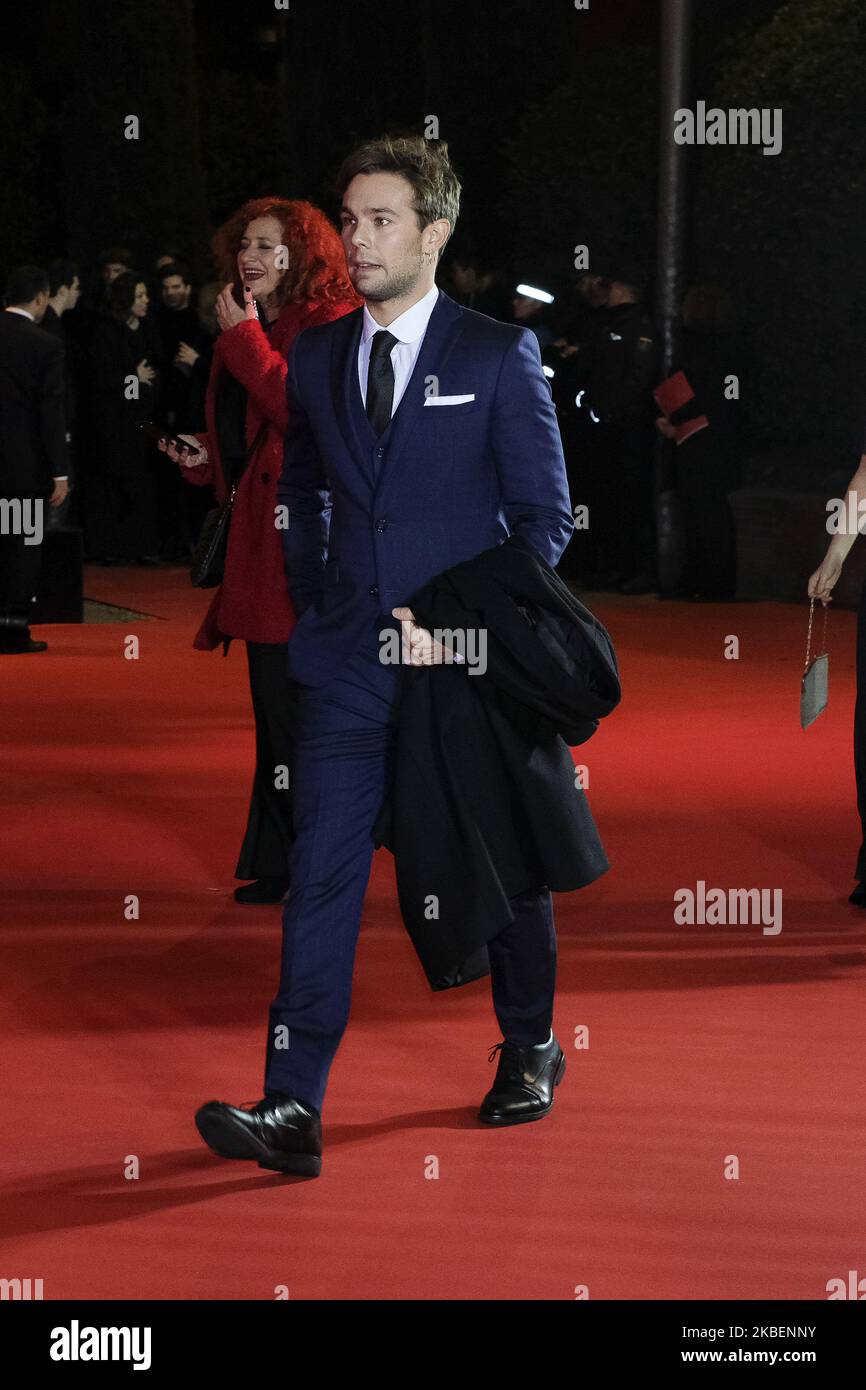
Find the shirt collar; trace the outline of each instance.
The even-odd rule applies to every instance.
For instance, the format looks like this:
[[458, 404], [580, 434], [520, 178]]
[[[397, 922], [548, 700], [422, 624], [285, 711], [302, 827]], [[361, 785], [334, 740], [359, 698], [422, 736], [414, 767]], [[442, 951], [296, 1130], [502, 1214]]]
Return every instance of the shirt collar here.
[[7, 306], [6, 311], [12, 313], [28, 318], [30, 321], [35, 323], [35, 318], [30, 312], [20, 307], [12, 306]]
[[[413, 343], [423, 336], [439, 296], [438, 286], [434, 285], [426, 295], [386, 326], [388, 331], [402, 343]], [[373, 318], [365, 304], [363, 314], [363, 325], [362, 340], [365, 344], [375, 333], [382, 330], [382, 326]]]

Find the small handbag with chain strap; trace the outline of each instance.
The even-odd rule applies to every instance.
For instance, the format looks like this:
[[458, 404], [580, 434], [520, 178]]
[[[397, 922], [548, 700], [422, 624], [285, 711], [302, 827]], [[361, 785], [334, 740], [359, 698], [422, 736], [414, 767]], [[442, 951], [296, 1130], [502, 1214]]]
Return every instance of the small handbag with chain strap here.
[[815, 600], [813, 597], [810, 604], [806, 649], [805, 665], [801, 683], [800, 710], [801, 727], [805, 730], [826, 708], [828, 701], [828, 674], [829, 658], [826, 648], [827, 616], [827, 605], [824, 605], [824, 618], [822, 638], [822, 651], [810, 664], [812, 624]]

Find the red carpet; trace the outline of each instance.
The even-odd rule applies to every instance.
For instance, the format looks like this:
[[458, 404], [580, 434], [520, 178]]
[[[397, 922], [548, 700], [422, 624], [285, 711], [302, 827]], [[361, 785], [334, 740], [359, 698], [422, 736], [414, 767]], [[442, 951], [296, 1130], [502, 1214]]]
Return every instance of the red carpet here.
[[[87, 596], [156, 614], [155, 620], [38, 629], [51, 646], [44, 657], [2, 658], [4, 698], [2, 1012], [4, 1074], [2, 1277], [43, 1278], [45, 1298], [271, 1299], [280, 1284], [296, 1299], [566, 1299], [586, 1284], [591, 1299], [824, 1299], [827, 1280], [865, 1266], [864, 915], [846, 904], [859, 840], [851, 759], [854, 615], [830, 613], [831, 708], [805, 735], [797, 720], [807, 607], [770, 604], [702, 606], [606, 598], [594, 605], [618, 644], [624, 704], [576, 756], [590, 767], [590, 797], [613, 868], [592, 888], [556, 899], [561, 959], [555, 1027], [568, 1057], [554, 1112], [541, 1123], [497, 1131], [477, 1125], [474, 1112], [493, 1075], [486, 1051], [499, 1037], [486, 982], [436, 996], [429, 991], [397, 916], [391, 859], [378, 854], [359, 947], [352, 1021], [332, 1072], [324, 1113], [326, 1158], [318, 1181], [295, 1180], [215, 1158], [201, 1146], [191, 1120], [198, 1103], [214, 1097], [242, 1101], [260, 1096], [266, 1010], [277, 979], [279, 910], [238, 908], [230, 898], [251, 775], [253, 745], [242, 648], [207, 656], [190, 647], [207, 596], [192, 592], [183, 572], [94, 571], [87, 576]], [[673, 893], [701, 880], [709, 887], [782, 889], [783, 928], [773, 937], [756, 925], [675, 926]], [[740, 660], [724, 660], [726, 635], [739, 635]], [[139, 636], [139, 660], [123, 658], [126, 635]], [[575, 1029], [589, 1028], [589, 1049], [574, 1050]], [[123, 915], [130, 894], [141, 900], [138, 921]], [[739, 1159], [739, 1180], [725, 1180], [727, 1156]], [[123, 1176], [133, 1154], [141, 1176]]]

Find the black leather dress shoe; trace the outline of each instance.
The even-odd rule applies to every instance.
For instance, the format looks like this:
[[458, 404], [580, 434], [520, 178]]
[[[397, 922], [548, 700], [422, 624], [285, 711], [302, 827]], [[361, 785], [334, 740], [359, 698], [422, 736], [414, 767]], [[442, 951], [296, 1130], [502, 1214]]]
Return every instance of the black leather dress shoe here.
[[862, 882], [858, 882], [857, 886], [849, 896], [848, 902], [861, 908], [866, 907], [866, 883]]
[[288, 878], [266, 877], [241, 886], [235, 889], [233, 894], [235, 901], [245, 904], [273, 904], [281, 902], [288, 890], [289, 884]]
[[565, 1070], [565, 1058], [557, 1039], [551, 1034], [550, 1042], [528, 1047], [520, 1047], [506, 1041], [493, 1046], [488, 1060], [492, 1061], [497, 1051], [501, 1053], [494, 1085], [483, 1100], [478, 1116], [481, 1121], [495, 1125], [511, 1125], [540, 1119], [552, 1109], [554, 1087], [559, 1084]]
[[321, 1120], [318, 1110], [290, 1097], [266, 1097], [247, 1109], [235, 1107], [223, 1102], [211, 1101], [200, 1108], [195, 1117], [196, 1127], [207, 1145], [221, 1157], [254, 1160], [263, 1168], [281, 1172], [318, 1176], [321, 1170], [322, 1158]]
[[22, 642], [15, 644], [0, 644], [0, 654], [27, 654], [41, 652], [47, 650], [48, 644], [44, 641], [39, 641], [29, 638]]

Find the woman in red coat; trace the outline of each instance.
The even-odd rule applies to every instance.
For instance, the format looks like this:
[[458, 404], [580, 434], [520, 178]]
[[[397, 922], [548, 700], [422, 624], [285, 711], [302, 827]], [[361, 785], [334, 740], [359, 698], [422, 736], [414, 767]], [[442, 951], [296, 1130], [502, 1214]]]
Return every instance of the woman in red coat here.
[[235, 877], [255, 880], [234, 892], [238, 902], [279, 902], [288, 888], [288, 853], [293, 834], [289, 772], [294, 734], [295, 688], [287, 673], [287, 640], [296, 620], [286, 586], [280, 532], [275, 525], [276, 487], [283, 464], [283, 438], [287, 425], [287, 355], [300, 330], [341, 317], [360, 303], [348, 280], [340, 237], [321, 211], [306, 202], [261, 197], [244, 205], [215, 235], [212, 246], [221, 276], [229, 281], [216, 304], [222, 332], [216, 345], [206, 398], [206, 433], [187, 437], [203, 451], [191, 459], [168, 448], [190, 483], [214, 483], [220, 503], [237, 484], [229, 532], [224, 577], [195, 640], [195, 647], [209, 651], [237, 637], [246, 642], [256, 733], [256, 766], [247, 826]]

